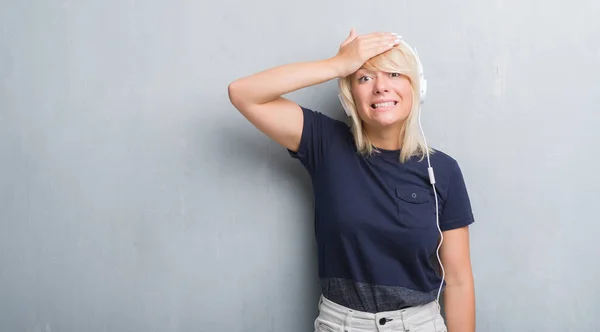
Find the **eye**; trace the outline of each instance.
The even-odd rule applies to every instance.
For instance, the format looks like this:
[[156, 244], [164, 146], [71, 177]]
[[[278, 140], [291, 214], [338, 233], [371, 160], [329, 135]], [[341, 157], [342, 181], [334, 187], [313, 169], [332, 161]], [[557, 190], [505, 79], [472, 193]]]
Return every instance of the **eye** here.
[[399, 73], [390, 73], [390, 76], [393, 77], [399, 77], [402, 75]]
[[362, 82], [366, 82], [366, 81], [371, 79], [371, 77], [369, 76], [363, 76], [358, 79], [358, 81], [362, 83]]

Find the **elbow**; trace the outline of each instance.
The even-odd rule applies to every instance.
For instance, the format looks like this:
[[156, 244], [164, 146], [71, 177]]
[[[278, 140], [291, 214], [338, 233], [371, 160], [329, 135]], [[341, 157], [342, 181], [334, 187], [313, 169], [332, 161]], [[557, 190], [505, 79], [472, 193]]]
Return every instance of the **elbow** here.
[[469, 269], [464, 269], [461, 273], [457, 273], [449, 275], [445, 278], [446, 284], [449, 287], [472, 287], [474, 284], [474, 279], [472, 273]]
[[249, 107], [249, 106], [253, 104], [249, 91], [244, 86], [244, 82], [240, 81], [241, 80], [237, 80], [232, 82], [228, 85], [228, 97], [232, 105], [241, 113], [245, 113]]
[[249, 86], [245, 81], [241, 80], [237, 80], [232, 82], [228, 86], [228, 97], [232, 105], [241, 113], [245, 115], [257, 104], [254, 99], [254, 96], [252, 95], [252, 91], [248, 88]]
[[237, 81], [232, 81], [228, 86], [228, 95], [229, 99], [233, 106], [234, 106], [239, 109], [239, 102], [240, 104], [239, 97], [239, 82]]

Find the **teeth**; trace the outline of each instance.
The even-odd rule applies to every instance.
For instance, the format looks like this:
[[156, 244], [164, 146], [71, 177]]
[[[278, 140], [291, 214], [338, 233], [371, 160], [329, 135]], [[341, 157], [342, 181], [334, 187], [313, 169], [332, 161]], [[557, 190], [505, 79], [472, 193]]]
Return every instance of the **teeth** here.
[[374, 108], [385, 107], [394, 106], [395, 104], [395, 102], [387, 102], [383, 103], [380, 103], [374, 104]]

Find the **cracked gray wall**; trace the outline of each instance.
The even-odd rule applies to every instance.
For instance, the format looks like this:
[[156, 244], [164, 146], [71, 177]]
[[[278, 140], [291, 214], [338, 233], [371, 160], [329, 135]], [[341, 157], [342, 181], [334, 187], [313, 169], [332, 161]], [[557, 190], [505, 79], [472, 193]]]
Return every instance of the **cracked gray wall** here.
[[[477, 331], [594, 331], [600, 298], [598, 256], [598, 161], [600, 85], [600, 6], [597, 1], [351, 1], [253, 2], [5, 0], [0, 6], [0, 331], [311, 331], [316, 313], [318, 290], [312, 223], [312, 196], [308, 174], [285, 151], [258, 132], [232, 108], [227, 97], [227, 84], [237, 78], [278, 64], [332, 57], [352, 26], [362, 33], [379, 30], [399, 33], [420, 52], [429, 81], [428, 101], [424, 104], [423, 123], [429, 143], [458, 159], [464, 172], [477, 221], [472, 228], [472, 254], [477, 296]], [[299, 103], [341, 119], [344, 114], [336, 99], [334, 81], [290, 94]]]

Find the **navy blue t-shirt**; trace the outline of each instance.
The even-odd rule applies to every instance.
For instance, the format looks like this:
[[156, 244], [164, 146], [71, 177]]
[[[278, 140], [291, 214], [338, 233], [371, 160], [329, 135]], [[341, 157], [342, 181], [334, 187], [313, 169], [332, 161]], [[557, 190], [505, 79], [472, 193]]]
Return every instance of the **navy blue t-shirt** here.
[[[337, 303], [356, 310], [371, 312], [389, 311], [430, 302], [435, 300], [441, 282], [436, 253], [439, 236], [436, 220], [434, 194], [428, 175], [426, 158], [421, 161], [416, 156], [404, 163], [399, 162], [400, 151], [381, 150], [370, 156], [364, 156], [357, 152], [353, 136], [348, 125], [318, 112], [302, 107], [304, 122], [299, 150], [287, 152], [302, 163], [311, 176], [315, 201], [315, 232], [318, 251], [318, 268], [323, 296]], [[435, 174], [440, 216], [440, 227], [443, 231], [465, 226], [474, 222], [467, 190], [458, 164], [454, 159], [437, 149], [430, 158]]]

